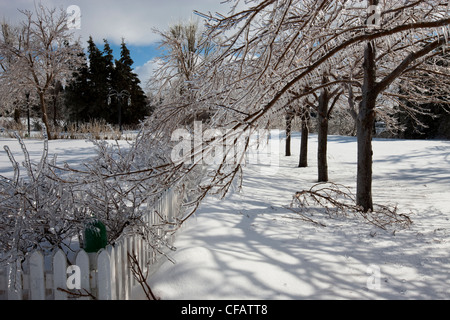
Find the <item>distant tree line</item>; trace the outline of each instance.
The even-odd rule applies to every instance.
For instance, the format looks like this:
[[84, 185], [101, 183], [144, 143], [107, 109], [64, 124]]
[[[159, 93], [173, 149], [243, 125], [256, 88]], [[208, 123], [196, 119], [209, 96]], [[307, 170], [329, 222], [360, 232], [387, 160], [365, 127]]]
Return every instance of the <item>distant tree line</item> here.
[[[104, 47], [101, 51], [90, 36], [87, 50], [88, 58], [83, 52], [81, 55], [84, 61], [72, 80], [65, 89], [65, 103], [68, 109], [69, 120], [76, 123], [102, 119], [111, 124], [118, 124], [120, 119], [122, 124], [135, 125], [151, 113], [149, 101], [141, 87], [139, 78], [132, 70], [133, 61], [126, 43], [122, 40], [120, 59], [116, 61], [113, 56], [113, 52], [107, 40], [104, 38]], [[122, 96], [113, 93], [124, 93]]]
[[[90, 36], [86, 54], [80, 42], [75, 40], [66, 23], [68, 17], [66, 11], [40, 5], [35, 7], [35, 12], [20, 10], [24, 20], [16, 25], [4, 21], [0, 23], [0, 116], [13, 118], [20, 126], [26, 116], [28, 124], [28, 131], [39, 129], [41, 123], [45, 124], [47, 135], [51, 140], [55, 128], [74, 122], [78, 124], [95, 120], [102, 120], [110, 124], [136, 125], [147, 116], [151, 114], [150, 102], [141, 87], [139, 78], [133, 71], [133, 61], [124, 40], [122, 40], [120, 58], [114, 59], [113, 52], [107, 40], [104, 40], [104, 47], [101, 51]], [[36, 123], [36, 117], [41, 119]]]
[[[411, 139], [450, 139], [450, 112], [449, 107], [441, 102], [443, 99], [439, 86], [430, 82], [433, 75], [429, 72], [422, 76], [421, 80], [426, 86], [427, 91], [423, 94], [436, 98], [439, 102], [434, 102], [418, 104], [407, 98], [401, 100], [401, 103], [412, 109], [420, 110], [421, 112], [412, 113], [400, 112], [396, 115], [399, 123], [404, 128], [398, 134], [398, 138]], [[438, 54], [436, 61], [437, 65], [446, 69], [450, 68], [449, 60], [450, 56], [448, 52]], [[429, 65], [431, 62], [427, 62]]]

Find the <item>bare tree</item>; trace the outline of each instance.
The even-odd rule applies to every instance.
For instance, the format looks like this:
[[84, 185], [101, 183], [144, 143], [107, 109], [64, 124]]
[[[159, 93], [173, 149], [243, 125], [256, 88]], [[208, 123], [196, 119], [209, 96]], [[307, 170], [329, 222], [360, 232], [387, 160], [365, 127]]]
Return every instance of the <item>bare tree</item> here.
[[0, 43], [0, 51], [2, 56], [12, 56], [12, 63], [7, 73], [1, 75], [10, 86], [20, 88], [24, 87], [28, 90], [34, 89], [38, 96], [41, 109], [42, 120], [47, 129], [47, 134], [50, 140], [51, 136], [47, 109], [46, 96], [55, 83], [63, 82], [70, 78], [80, 62], [78, 53], [82, 50], [79, 43], [73, 41], [73, 35], [69, 31], [67, 25], [67, 16], [66, 11], [46, 8], [41, 4], [35, 6], [35, 12], [23, 11], [24, 19], [20, 27], [15, 28], [15, 41], [7, 41], [4, 37]]
[[[186, 191], [183, 203], [188, 209], [184, 217], [174, 222], [164, 221], [145, 230], [145, 237], [155, 245], [169, 245], [164, 236], [189, 218], [208, 194], [213, 193], [224, 196], [240, 179], [247, 160], [246, 152], [253, 147], [251, 136], [260, 129], [267, 129], [273, 120], [285, 114], [285, 106], [309, 105], [308, 97], [334, 97], [320, 107], [325, 119], [341, 97], [354, 105], [358, 123], [358, 168], [357, 191], [352, 208], [364, 213], [371, 210], [372, 153], [371, 140], [375, 115], [388, 116], [389, 104], [406, 97], [416, 102], [435, 101], [449, 102], [448, 64], [442, 62], [442, 52], [447, 46], [449, 20], [447, 2], [434, 0], [410, 2], [386, 0], [380, 8], [379, 23], [369, 29], [367, 5], [378, 5], [372, 1], [363, 4], [358, 1], [263, 0], [240, 12], [232, 12], [227, 16], [204, 15], [209, 20], [208, 35], [202, 40], [216, 46], [210, 57], [185, 65], [196, 66], [193, 73], [182, 75], [175, 55], [168, 60], [174, 62], [176, 76], [172, 76], [167, 63], [167, 88], [179, 90], [180, 86], [171, 86], [172, 81], [189, 85], [181, 93], [168, 98], [143, 126], [136, 140], [127, 151], [96, 140], [98, 156], [79, 170], [56, 166], [56, 161], [47, 161], [47, 147], [45, 143], [42, 159], [37, 165], [31, 164], [23, 142], [27, 179], [21, 179], [19, 165], [10, 151], [6, 150], [14, 170], [14, 178], [0, 178], [1, 225], [0, 246], [8, 258], [47, 242], [60, 245], [65, 236], [72, 236], [86, 218], [93, 215], [105, 220], [111, 233], [109, 241], [113, 241], [129, 226], [142, 230], [141, 214], [167, 189], [177, 187]], [[47, 27], [41, 31], [29, 14], [29, 28], [24, 28], [18, 39], [21, 46], [1, 45], [14, 54], [11, 82], [33, 84], [42, 98], [57, 77], [63, 75], [67, 65], [57, 59], [72, 57], [72, 52], [64, 42], [50, 50], [44, 50], [41, 41], [30, 41], [39, 34], [45, 39]], [[315, 195], [334, 205], [337, 192], [311, 189], [308, 195]], [[208, 123], [192, 122], [193, 109], [208, 109], [210, 116]], [[181, 159], [174, 159], [173, 154], [178, 143], [185, 147]], [[212, 155], [217, 160], [204, 166], [204, 157]], [[22, 70], [24, 77], [18, 77], [16, 70]], [[256, 144], [261, 144], [265, 137], [257, 139]], [[56, 55], [60, 48], [66, 55]], [[52, 12], [43, 11], [43, 18]]]
[[19, 85], [11, 85], [10, 78], [13, 71], [16, 60], [14, 53], [8, 50], [9, 47], [18, 46], [19, 44], [19, 29], [10, 25], [4, 21], [1, 25], [0, 44], [0, 92], [2, 96], [1, 107], [2, 107], [1, 112], [5, 115], [11, 112], [11, 110], [17, 107], [17, 97], [23, 96], [23, 87]]
[[[407, 6], [388, 10], [382, 12], [383, 19], [380, 23], [381, 31], [373, 31], [372, 35], [395, 29], [407, 29], [412, 14], [417, 22], [410, 25], [412, 31], [423, 28], [420, 32], [400, 32], [375, 40], [368, 40], [364, 45], [364, 59], [363, 66], [364, 76], [362, 88], [362, 97], [359, 107], [357, 120], [358, 156], [357, 191], [356, 198], [357, 204], [363, 207], [365, 211], [373, 210], [372, 190], [372, 159], [373, 153], [371, 144], [376, 112], [376, 106], [379, 96], [385, 92], [389, 92], [389, 86], [399, 79], [412, 83], [409, 75], [417, 68], [426, 69], [430, 67], [423, 63], [432, 56], [441, 51], [447, 46], [448, 28], [444, 28], [440, 33], [436, 33], [434, 27], [441, 25], [447, 27], [450, 23], [450, 19], [446, 15], [448, 3], [438, 1], [432, 4], [436, 8], [431, 11], [426, 7], [432, 3], [427, 3], [423, 8], [419, 2], [417, 8]], [[429, 87], [441, 85], [442, 74], [438, 74], [434, 79], [434, 83], [427, 83]], [[380, 6], [379, 1], [375, 0], [368, 3], [372, 6]], [[449, 90], [447, 85], [444, 101], [448, 99]], [[431, 73], [434, 66], [429, 69]]]
[[[174, 24], [164, 31], [154, 30], [161, 38], [160, 48], [164, 50], [164, 54], [158, 59], [159, 63], [159, 67], [152, 81], [152, 86], [156, 86], [158, 93], [158, 97], [165, 100], [167, 106], [172, 101], [194, 101], [196, 93], [194, 82], [197, 80], [197, 69], [201, 63], [207, 59], [213, 48], [209, 42], [204, 41], [202, 32], [197, 22], [190, 21], [186, 23], [182, 22]], [[192, 115], [192, 119], [199, 117], [200, 119], [205, 116], [205, 111], [193, 110]]]
[[288, 107], [287, 109], [285, 118], [286, 122], [286, 139], [285, 152], [285, 156], [291, 156], [291, 139], [292, 127], [292, 123], [295, 117], [295, 113], [292, 107]]
[[[215, 122], [227, 124], [230, 128], [248, 130], [255, 127], [264, 128], [286, 105], [314, 93], [324, 92], [338, 85], [345, 88], [350, 84], [353, 88], [358, 107], [358, 154], [357, 203], [367, 211], [372, 209], [371, 180], [372, 154], [371, 143], [375, 114], [383, 110], [376, 105], [380, 100], [396, 94], [396, 84], [411, 81], [410, 77], [417, 68], [423, 69], [425, 61], [447, 46], [449, 18], [447, 1], [430, 0], [407, 3], [400, 1], [383, 1], [382, 5], [374, 1], [327, 1], [265, 0], [239, 12], [233, 12], [227, 16], [205, 14], [210, 41], [215, 43], [222, 49], [202, 68], [198, 89], [197, 102], [216, 106]], [[323, 80], [324, 73], [336, 75], [334, 79]], [[431, 66], [426, 66], [427, 70], [432, 74]]]
[[299, 163], [299, 167], [303, 168], [308, 166], [308, 149], [309, 131], [310, 109], [308, 105], [307, 107], [303, 108], [303, 109], [300, 115], [301, 117], [301, 135], [300, 148]]

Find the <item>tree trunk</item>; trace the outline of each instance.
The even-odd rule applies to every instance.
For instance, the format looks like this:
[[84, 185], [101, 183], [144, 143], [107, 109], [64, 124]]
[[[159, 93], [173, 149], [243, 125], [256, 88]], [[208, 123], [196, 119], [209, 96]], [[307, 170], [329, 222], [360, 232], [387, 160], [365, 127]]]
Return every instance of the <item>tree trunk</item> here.
[[45, 93], [39, 90], [38, 92], [41, 106], [42, 118], [42, 120], [46, 128], [47, 135], [49, 140], [53, 140], [52, 139], [51, 133], [48, 121], [47, 108], [45, 102]]
[[291, 137], [292, 127], [292, 123], [294, 116], [292, 116], [290, 112], [286, 116], [286, 141], [285, 152], [285, 156], [291, 156]]
[[308, 160], [307, 162], [308, 154], [308, 139], [309, 135], [308, 118], [305, 114], [303, 117], [302, 115], [301, 130], [301, 141], [300, 152], [299, 167], [307, 167], [308, 165]]
[[31, 132], [30, 115], [30, 100], [29, 102], [30, 93], [27, 92], [25, 95], [26, 96], [27, 114], [27, 125], [28, 137], [31, 137]]
[[328, 106], [329, 98], [328, 93], [325, 89], [321, 94], [319, 98], [318, 115], [318, 182], [327, 182], [328, 180], [327, 148], [328, 122]]
[[375, 117], [375, 110], [377, 94], [375, 90], [376, 80], [376, 67], [375, 56], [376, 58], [375, 48], [372, 43], [368, 43], [365, 50], [363, 67], [364, 71], [364, 82], [362, 90], [362, 101], [360, 102], [357, 123], [358, 160], [357, 175], [357, 193], [356, 197], [357, 205], [361, 206], [365, 212], [373, 210], [372, 189], [372, 164], [373, 160], [372, 141], [373, 126]]
[[57, 119], [57, 98], [55, 95], [53, 98], [53, 124], [55, 128], [58, 126]]
[[370, 125], [371, 121], [367, 119], [371, 117], [367, 113], [366, 116], [362, 116], [362, 114], [367, 112], [362, 110], [369, 110], [371, 102], [369, 101], [361, 102], [361, 116], [359, 117], [357, 122], [358, 128], [357, 138], [358, 144], [358, 158], [357, 181], [357, 205], [361, 206], [365, 212], [373, 210], [372, 193], [372, 163], [373, 159], [372, 142], [372, 126]]
[[15, 108], [14, 111], [14, 120], [17, 124], [21, 124], [21, 112], [19, 108]]

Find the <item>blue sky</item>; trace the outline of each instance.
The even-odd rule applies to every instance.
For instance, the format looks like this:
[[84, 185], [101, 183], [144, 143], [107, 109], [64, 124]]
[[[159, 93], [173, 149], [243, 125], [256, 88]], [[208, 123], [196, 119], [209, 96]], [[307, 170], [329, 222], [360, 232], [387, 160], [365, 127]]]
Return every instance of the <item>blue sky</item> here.
[[[150, 75], [151, 70], [147, 70], [147, 74], [144, 69], [147, 63], [151, 66], [151, 61], [156, 57], [160, 56], [160, 52], [157, 44], [141, 45], [136, 45], [128, 44], [125, 38], [125, 42], [127, 43], [127, 47], [130, 51], [134, 64], [135, 72], [141, 75], [141, 81], [145, 82], [145, 81]], [[121, 45], [114, 43], [110, 43], [111, 48], [113, 52], [115, 59], [120, 59]], [[97, 46], [101, 50], [103, 50], [104, 41], [96, 41]]]
[[131, 53], [131, 57], [134, 61], [135, 72], [140, 76], [142, 83], [146, 81], [151, 75], [153, 68], [152, 59], [158, 56], [158, 36], [153, 31], [154, 29], [165, 30], [172, 24], [181, 21], [186, 21], [190, 19], [201, 19], [193, 14], [193, 9], [202, 12], [219, 12], [226, 15], [230, 10], [230, 3], [222, 4], [223, 0], [95, 0], [0, 0], [0, 18], [12, 23], [16, 23], [21, 20], [23, 16], [17, 9], [33, 11], [36, 3], [41, 3], [47, 7], [55, 7], [65, 10], [73, 5], [77, 6], [80, 10], [81, 15], [80, 19], [81, 25], [79, 30], [75, 30], [74, 35], [79, 38], [84, 46], [91, 35], [99, 48], [103, 50], [103, 39], [106, 38], [110, 44], [116, 58], [120, 57], [120, 44], [123, 37]]

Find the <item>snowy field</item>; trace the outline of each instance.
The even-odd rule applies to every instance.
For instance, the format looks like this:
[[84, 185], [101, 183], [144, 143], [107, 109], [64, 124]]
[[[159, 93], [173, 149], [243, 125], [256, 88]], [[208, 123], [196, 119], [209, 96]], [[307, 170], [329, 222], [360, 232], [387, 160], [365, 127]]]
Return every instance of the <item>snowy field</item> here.
[[[293, 157], [280, 157], [280, 167], [262, 169], [255, 165], [246, 167], [242, 193], [234, 192], [222, 201], [212, 197], [206, 200], [195, 215], [178, 234], [175, 244], [178, 250], [170, 254], [176, 261], [176, 265], [168, 261], [148, 280], [154, 292], [163, 300], [182, 299], [263, 299], [450, 299], [450, 210], [448, 206], [450, 195], [450, 141], [374, 140], [374, 202], [382, 204], [398, 204], [399, 210], [409, 214], [414, 223], [409, 230], [383, 231], [356, 219], [330, 219], [325, 216], [313, 216], [327, 226], [321, 227], [301, 220], [284, 206], [289, 205], [295, 192], [310, 188], [317, 180], [316, 157], [317, 135], [310, 138], [309, 168], [297, 168], [300, 134], [295, 134], [292, 141]], [[330, 136], [329, 141], [329, 173], [330, 181], [348, 186], [354, 190], [356, 177], [356, 139], [351, 137]], [[58, 154], [58, 163], [67, 162], [74, 167], [96, 154], [91, 144], [81, 140], [50, 140], [49, 155]], [[25, 140], [31, 157], [35, 161], [40, 159], [43, 141]], [[12, 177], [11, 166], [5, 152], [0, 149], [0, 175]], [[1, 146], [9, 145], [18, 161], [23, 159], [19, 144], [14, 139], [0, 139]], [[140, 289], [135, 287], [134, 299], [145, 299]]]
[[[276, 175], [261, 175], [259, 168], [247, 168], [243, 192], [231, 194], [223, 201], [210, 197], [179, 235], [175, 244], [179, 250], [172, 255], [177, 263], [166, 262], [150, 281], [153, 291], [163, 299], [351, 299], [450, 299], [450, 210], [448, 206], [450, 195], [450, 141], [416, 141], [374, 140], [374, 202], [399, 204], [399, 211], [410, 213], [414, 223], [408, 231], [386, 232], [354, 219], [342, 220], [321, 219], [328, 227], [320, 227], [307, 222], [293, 219], [295, 215], [283, 207], [290, 203], [295, 192], [310, 188], [317, 180], [316, 157], [317, 135], [310, 138], [309, 168], [297, 168], [300, 136], [295, 134], [293, 141], [293, 156], [280, 158], [280, 167]], [[329, 138], [329, 180], [354, 188], [356, 179], [356, 138], [333, 136]]]
[[[93, 158], [96, 154], [95, 149], [93, 144], [84, 140], [53, 140], [49, 142], [49, 159], [53, 159], [54, 154], [57, 156], [57, 164], [62, 165], [66, 162], [72, 167], [77, 168], [81, 168], [82, 162], [86, 159]], [[14, 175], [11, 163], [3, 147], [7, 146], [11, 149], [13, 156], [20, 165], [24, 160], [24, 156], [20, 144], [16, 139], [0, 138], [0, 175], [11, 179]], [[31, 161], [35, 163], [39, 162], [42, 156], [44, 145], [43, 140], [25, 139], [24, 142], [28, 151]], [[21, 166], [21, 176], [26, 177], [26, 170]]]

